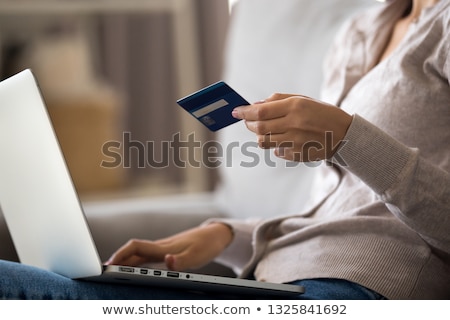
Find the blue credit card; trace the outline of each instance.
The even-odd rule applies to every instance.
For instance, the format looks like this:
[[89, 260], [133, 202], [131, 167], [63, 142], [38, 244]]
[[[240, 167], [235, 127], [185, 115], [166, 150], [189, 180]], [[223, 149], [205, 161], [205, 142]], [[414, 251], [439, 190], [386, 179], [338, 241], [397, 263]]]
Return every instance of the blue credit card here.
[[222, 80], [181, 99], [177, 100], [178, 104], [201, 122], [212, 131], [216, 131], [241, 120], [232, 117], [232, 110], [236, 107], [250, 104]]

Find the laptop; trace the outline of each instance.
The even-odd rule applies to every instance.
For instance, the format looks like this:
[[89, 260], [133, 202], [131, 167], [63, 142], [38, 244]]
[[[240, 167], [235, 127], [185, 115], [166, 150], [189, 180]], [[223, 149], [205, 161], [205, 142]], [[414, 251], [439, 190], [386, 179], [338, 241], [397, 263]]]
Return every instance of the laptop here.
[[211, 290], [226, 293], [260, 295], [283, 296], [297, 295], [303, 293], [303, 287], [294, 285], [269, 283], [249, 280], [141, 267], [119, 266], [103, 266], [101, 262], [78, 197], [64, 159], [36, 81], [31, 71], [27, 69], [5, 80], [0, 83], [0, 206], [3, 213], [21, 263], [48, 270], [69, 278], [123, 284], [124, 282], [132, 284], [161, 287], [169, 287], [206, 292]]

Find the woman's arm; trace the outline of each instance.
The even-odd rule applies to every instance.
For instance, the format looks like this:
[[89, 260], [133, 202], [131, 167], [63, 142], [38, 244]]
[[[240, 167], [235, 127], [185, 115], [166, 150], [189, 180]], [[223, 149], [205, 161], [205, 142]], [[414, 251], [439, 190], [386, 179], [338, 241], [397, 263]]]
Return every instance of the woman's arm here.
[[[256, 134], [260, 146], [264, 148], [275, 148], [275, 155], [294, 161], [330, 160], [356, 175], [378, 194], [392, 213], [417, 233], [433, 247], [450, 255], [450, 173], [426, 161], [417, 149], [409, 148], [367, 121], [357, 115], [352, 117], [339, 108], [302, 96], [284, 95], [276, 94], [265, 102], [238, 108], [233, 112], [234, 116], [245, 120], [248, 128]], [[332, 137], [332, 141], [327, 141], [327, 136]]]
[[[357, 176], [378, 194], [392, 213], [417, 233], [433, 247], [450, 254], [450, 173], [431, 163], [421, 157], [420, 150], [410, 148], [399, 142], [374, 125], [355, 114], [353, 120], [344, 139], [346, 142], [331, 160], [338, 163], [344, 161], [340, 165]], [[441, 146], [445, 148], [449, 146]]]

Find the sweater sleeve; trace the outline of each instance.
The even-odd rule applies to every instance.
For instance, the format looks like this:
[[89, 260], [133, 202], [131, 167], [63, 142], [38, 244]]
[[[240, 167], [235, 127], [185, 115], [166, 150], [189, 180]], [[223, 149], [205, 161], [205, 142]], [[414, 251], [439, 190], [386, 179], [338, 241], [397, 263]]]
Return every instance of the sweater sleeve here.
[[400, 220], [416, 232], [433, 247], [450, 255], [450, 174], [445, 170], [429, 162], [421, 156], [420, 151], [406, 146], [396, 140], [374, 125], [356, 114], [344, 139], [346, 143], [337, 151], [331, 161], [341, 166], [357, 176], [376, 192], [386, 204], [389, 210]]
[[223, 223], [229, 226], [233, 232], [233, 240], [229, 246], [224, 250], [220, 256], [215, 259], [215, 261], [225, 266], [232, 268], [237, 275], [241, 275], [254, 255], [253, 244], [254, 244], [253, 237], [254, 231], [261, 221], [262, 220], [256, 219], [237, 220], [229, 219], [209, 219], [203, 223], [205, 224], [216, 223]]

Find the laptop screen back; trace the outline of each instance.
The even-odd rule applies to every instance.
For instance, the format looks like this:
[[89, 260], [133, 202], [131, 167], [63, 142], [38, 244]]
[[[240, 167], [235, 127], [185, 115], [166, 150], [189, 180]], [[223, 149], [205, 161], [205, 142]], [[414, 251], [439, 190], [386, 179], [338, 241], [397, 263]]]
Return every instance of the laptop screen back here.
[[89, 231], [75, 190], [35, 79], [30, 70], [26, 70], [0, 83], [0, 205], [4, 215], [20, 260], [23, 263], [43, 268], [71, 278], [94, 276], [101, 273], [101, 264]]

